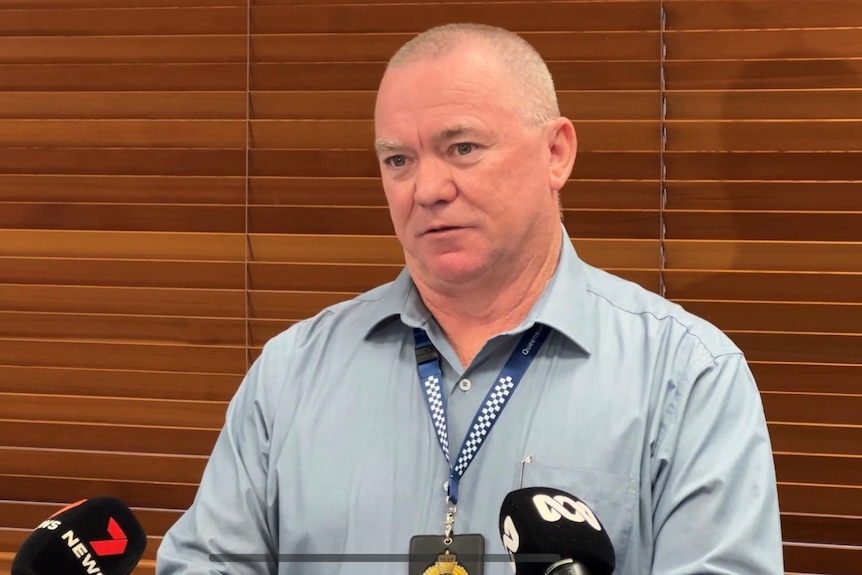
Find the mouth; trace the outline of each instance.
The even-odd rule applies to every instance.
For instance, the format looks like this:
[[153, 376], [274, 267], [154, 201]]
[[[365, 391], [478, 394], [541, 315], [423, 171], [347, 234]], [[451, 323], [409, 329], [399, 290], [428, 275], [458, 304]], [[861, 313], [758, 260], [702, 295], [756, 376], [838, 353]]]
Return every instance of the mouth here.
[[436, 235], [461, 229], [461, 227], [455, 226], [434, 226], [427, 229], [424, 233], [424, 235]]

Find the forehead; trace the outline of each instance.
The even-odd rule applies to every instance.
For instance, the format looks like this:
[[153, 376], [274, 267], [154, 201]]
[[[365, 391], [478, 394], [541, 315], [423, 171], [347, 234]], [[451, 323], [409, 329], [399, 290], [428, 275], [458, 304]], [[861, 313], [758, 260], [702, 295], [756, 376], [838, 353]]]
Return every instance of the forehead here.
[[394, 137], [401, 131], [437, 132], [460, 126], [470, 126], [476, 130], [506, 122], [507, 117], [515, 118], [515, 112], [506, 95], [511, 93], [511, 81], [499, 62], [480, 49], [460, 48], [441, 57], [409, 63], [387, 70], [381, 83], [375, 106], [375, 131], [377, 137]]

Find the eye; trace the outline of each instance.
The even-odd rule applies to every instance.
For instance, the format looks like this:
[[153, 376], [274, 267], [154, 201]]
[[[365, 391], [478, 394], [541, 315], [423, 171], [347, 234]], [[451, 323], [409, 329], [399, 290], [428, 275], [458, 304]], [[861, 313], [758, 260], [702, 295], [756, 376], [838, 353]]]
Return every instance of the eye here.
[[390, 156], [383, 161], [387, 166], [394, 167], [403, 167], [406, 163], [406, 156], [398, 154], [398, 155]]
[[460, 155], [466, 155], [473, 151], [475, 147], [475, 145], [471, 143], [460, 143], [455, 145], [455, 151]]

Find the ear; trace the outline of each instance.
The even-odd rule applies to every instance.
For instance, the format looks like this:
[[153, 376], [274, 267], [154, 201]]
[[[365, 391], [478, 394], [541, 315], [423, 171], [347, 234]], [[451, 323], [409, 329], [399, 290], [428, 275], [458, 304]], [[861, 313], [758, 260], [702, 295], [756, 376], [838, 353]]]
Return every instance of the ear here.
[[548, 125], [548, 142], [550, 154], [549, 161], [549, 183], [552, 190], [556, 192], [563, 188], [572, 172], [577, 152], [577, 138], [574, 126], [568, 118], [560, 117]]

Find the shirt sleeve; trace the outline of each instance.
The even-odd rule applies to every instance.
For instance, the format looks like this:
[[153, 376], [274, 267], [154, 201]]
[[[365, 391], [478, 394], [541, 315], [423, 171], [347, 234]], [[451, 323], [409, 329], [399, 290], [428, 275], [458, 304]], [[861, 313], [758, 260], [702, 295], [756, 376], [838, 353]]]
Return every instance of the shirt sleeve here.
[[269, 575], [277, 571], [274, 559], [277, 553], [273, 527], [266, 499], [266, 488], [271, 426], [270, 403], [266, 399], [263, 381], [274, 376], [272, 362], [262, 355], [250, 369], [228, 406], [225, 422], [206, 466], [195, 498], [191, 506], [167, 532], [157, 552], [156, 575]]
[[665, 437], [654, 455], [654, 524], [655, 547], [652, 573], [656, 575], [691, 575], [716, 574], [780, 575], [784, 573], [782, 541], [774, 461], [761, 399], [752, 374], [742, 354], [734, 353], [711, 358], [705, 367], [683, 378], [678, 384], [670, 409], [674, 413], [668, 419]]

